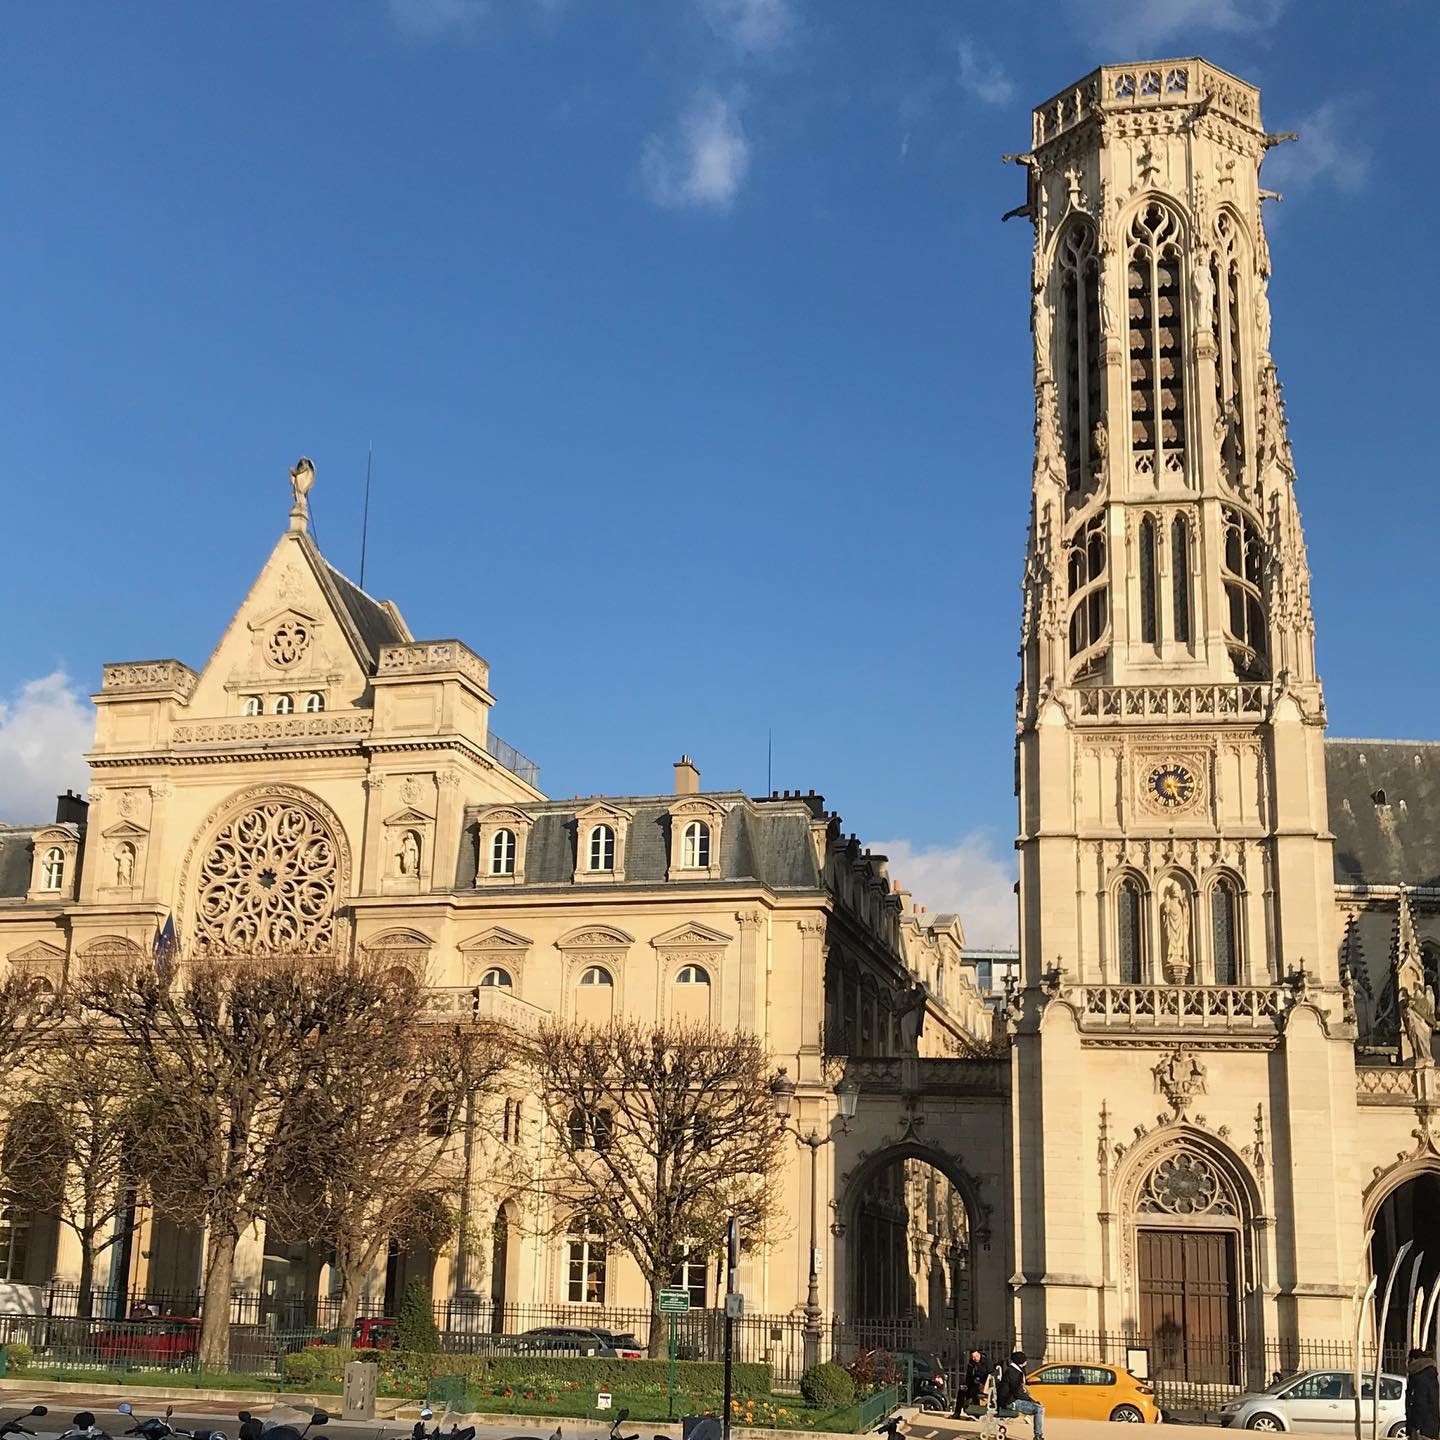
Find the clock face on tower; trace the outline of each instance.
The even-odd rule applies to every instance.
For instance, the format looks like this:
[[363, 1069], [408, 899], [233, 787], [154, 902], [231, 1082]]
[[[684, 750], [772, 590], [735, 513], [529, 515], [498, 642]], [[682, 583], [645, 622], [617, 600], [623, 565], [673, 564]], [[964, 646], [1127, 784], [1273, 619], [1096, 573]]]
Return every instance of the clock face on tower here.
[[1195, 775], [1189, 767], [1180, 762], [1170, 761], [1154, 767], [1148, 775], [1150, 799], [1162, 809], [1173, 810], [1185, 808], [1196, 795], [1197, 783]]

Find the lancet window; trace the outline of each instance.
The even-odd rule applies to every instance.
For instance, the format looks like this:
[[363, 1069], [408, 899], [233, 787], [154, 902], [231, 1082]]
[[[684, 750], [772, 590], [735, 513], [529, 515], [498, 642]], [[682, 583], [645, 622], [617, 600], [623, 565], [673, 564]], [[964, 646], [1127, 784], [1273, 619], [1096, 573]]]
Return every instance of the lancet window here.
[[1100, 272], [1094, 227], [1088, 220], [1076, 219], [1067, 224], [1059, 239], [1056, 260], [1059, 362], [1057, 368], [1061, 381], [1064, 428], [1064, 448], [1068, 488], [1073, 491], [1084, 489], [1092, 477], [1095, 459], [1092, 438], [1097, 422], [1101, 419], [1100, 306]]
[[1181, 300], [1182, 235], [1179, 217], [1166, 206], [1154, 201], [1140, 210], [1131, 225], [1128, 244], [1128, 310], [1132, 447], [1138, 476], [1183, 478], [1186, 427]]
[[1140, 635], [1143, 643], [1157, 647], [1159, 631], [1159, 594], [1157, 582], [1158, 565], [1156, 521], [1148, 515], [1141, 520], [1139, 534]]
[[1225, 623], [1229, 646], [1238, 674], [1256, 678], [1265, 672], [1267, 636], [1262, 586], [1265, 560], [1265, 545], [1257, 525], [1248, 514], [1235, 507], [1227, 506], [1222, 509], [1223, 543], [1223, 578], [1227, 601]]
[[1236, 888], [1230, 880], [1223, 878], [1214, 883], [1211, 893], [1212, 947], [1213, 983], [1224, 986], [1239, 984], [1240, 947], [1239, 940], [1239, 908]]
[[1110, 628], [1105, 517], [1103, 513], [1093, 517], [1076, 531], [1070, 544], [1067, 567], [1069, 606], [1069, 655], [1076, 664], [1072, 678], [1080, 678], [1103, 655]]
[[1222, 471], [1229, 483], [1237, 484], [1243, 471], [1245, 453], [1245, 391], [1243, 376], [1244, 265], [1244, 243], [1234, 216], [1223, 210], [1216, 220], [1217, 247], [1211, 259], [1211, 287], [1214, 293], [1213, 332], [1216, 354], [1216, 424], [1220, 447]]
[[1116, 910], [1115, 924], [1116, 934], [1117, 981], [1123, 985], [1135, 985], [1141, 983], [1143, 955], [1144, 897], [1138, 880], [1127, 876], [1115, 891]]
[[1172, 578], [1172, 598], [1174, 639], [1181, 644], [1188, 645], [1192, 643], [1190, 529], [1186, 518], [1181, 514], [1172, 521], [1170, 559]]

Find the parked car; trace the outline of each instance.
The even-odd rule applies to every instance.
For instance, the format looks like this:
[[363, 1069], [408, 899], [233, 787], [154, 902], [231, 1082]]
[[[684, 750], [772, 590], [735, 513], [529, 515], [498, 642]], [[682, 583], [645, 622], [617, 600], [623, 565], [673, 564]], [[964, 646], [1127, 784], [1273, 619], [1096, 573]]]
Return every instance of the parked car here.
[[1056, 1362], [1042, 1365], [1027, 1375], [1027, 1387], [1034, 1399], [1045, 1405], [1047, 1417], [1110, 1421], [1125, 1423], [1159, 1423], [1163, 1415], [1155, 1400], [1153, 1387], [1135, 1376], [1126, 1367], [1100, 1362]]
[[[1275, 1380], [1266, 1390], [1243, 1394], [1220, 1409], [1223, 1426], [1269, 1432], [1308, 1431], [1352, 1434], [1355, 1420], [1355, 1393], [1352, 1375], [1343, 1371], [1313, 1370]], [[1393, 1438], [1405, 1436], [1404, 1381], [1399, 1375], [1382, 1374], [1378, 1422], [1382, 1433]], [[1374, 1422], [1373, 1377], [1363, 1377], [1360, 1404], [1362, 1426], [1369, 1427]]]
[[[393, 1349], [396, 1344], [396, 1319], [388, 1317], [367, 1316], [357, 1319], [352, 1326], [350, 1343], [355, 1349]], [[337, 1346], [340, 1342], [340, 1331], [337, 1327], [313, 1336], [305, 1341], [306, 1347], [321, 1346]]]
[[616, 1332], [604, 1329], [597, 1329], [596, 1333], [608, 1338], [618, 1357], [624, 1359], [642, 1359], [646, 1352], [633, 1332]]
[[101, 1332], [96, 1341], [97, 1355], [104, 1360], [124, 1360], [132, 1364], [166, 1367], [184, 1364], [197, 1354], [200, 1321], [197, 1317], [175, 1316], [158, 1316], [154, 1318]]
[[613, 1343], [611, 1332], [585, 1327], [547, 1326], [532, 1329], [515, 1338], [508, 1348], [515, 1354], [563, 1354], [602, 1358], [617, 1358], [617, 1346]]

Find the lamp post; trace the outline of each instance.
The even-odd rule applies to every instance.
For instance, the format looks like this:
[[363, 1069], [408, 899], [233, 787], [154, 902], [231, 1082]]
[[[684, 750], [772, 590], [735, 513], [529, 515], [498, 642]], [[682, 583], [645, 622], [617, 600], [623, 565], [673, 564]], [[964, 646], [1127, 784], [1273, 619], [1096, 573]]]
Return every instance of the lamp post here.
[[[803, 1368], [807, 1371], [819, 1362], [819, 1349], [822, 1336], [818, 1278], [817, 1201], [818, 1189], [818, 1153], [822, 1147], [833, 1142], [833, 1136], [820, 1134], [818, 1127], [812, 1125], [808, 1132], [802, 1131], [797, 1123], [791, 1131], [800, 1145], [808, 1148], [810, 1155], [809, 1238], [808, 1286], [804, 1310], [803, 1343]], [[776, 1116], [784, 1123], [789, 1121], [796, 1093], [796, 1083], [781, 1066], [769, 1086]], [[835, 1091], [842, 1124], [854, 1117], [860, 1088], [855, 1080], [841, 1080]]]

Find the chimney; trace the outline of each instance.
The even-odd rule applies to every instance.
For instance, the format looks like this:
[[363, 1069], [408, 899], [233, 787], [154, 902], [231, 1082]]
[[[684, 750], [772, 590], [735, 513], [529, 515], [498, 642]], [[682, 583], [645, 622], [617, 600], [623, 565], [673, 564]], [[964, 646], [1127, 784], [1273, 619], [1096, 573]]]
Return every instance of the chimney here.
[[681, 760], [674, 764], [674, 794], [697, 794], [700, 789], [700, 772], [689, 755], [682, 755]]
[[86, 821], [88, 810], [88, 802], [73, 792], [67, 789], [64, 795], [57, 797], [55, 824], [72, 823], [83, 826]]

